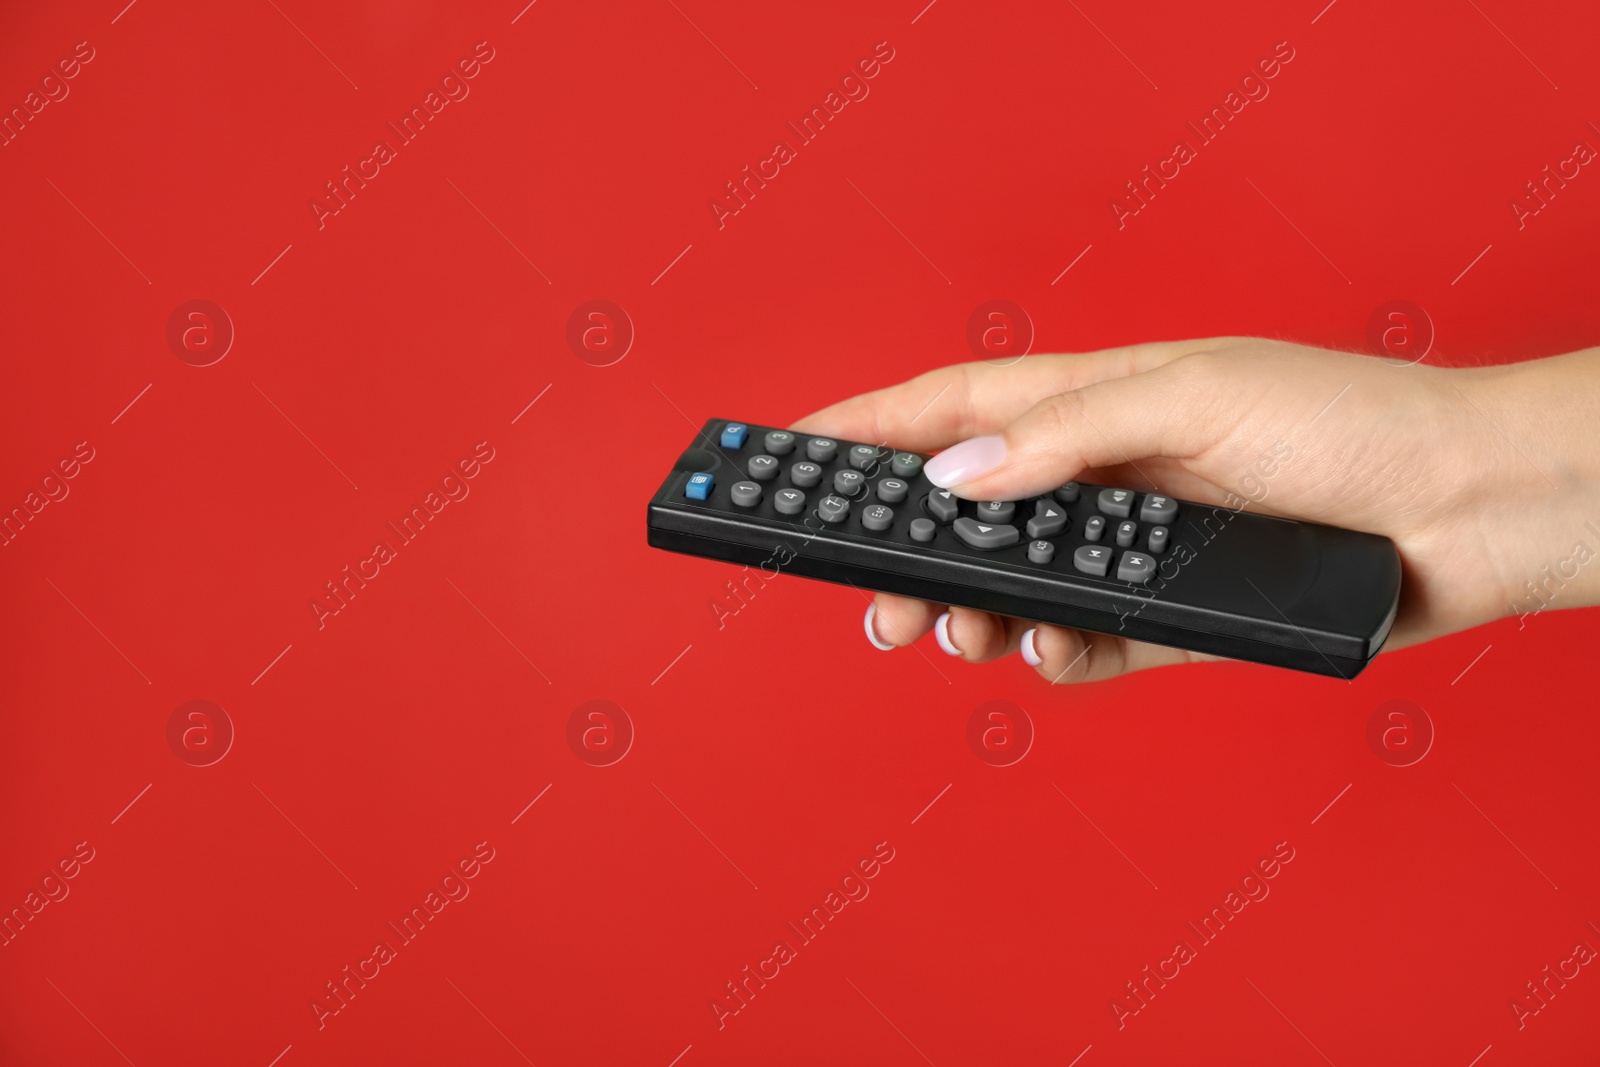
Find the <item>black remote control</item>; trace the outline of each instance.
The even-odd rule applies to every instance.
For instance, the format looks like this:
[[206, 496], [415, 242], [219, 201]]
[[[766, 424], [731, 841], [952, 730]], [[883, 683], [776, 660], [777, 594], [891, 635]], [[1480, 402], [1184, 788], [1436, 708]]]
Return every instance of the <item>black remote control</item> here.
[[1069, 483], [1042, 497], [972, 504], [936, 487], [923, 476], [924, 455], [717, 419], [706, 423], [649, 503], [648, 540], [654, 547], [965, 607], [1346, 679], [1355, 677], [1380, 650], [1395, 619], [1401, 576], [1398, 551], [1388, 538], [1119, 488]]

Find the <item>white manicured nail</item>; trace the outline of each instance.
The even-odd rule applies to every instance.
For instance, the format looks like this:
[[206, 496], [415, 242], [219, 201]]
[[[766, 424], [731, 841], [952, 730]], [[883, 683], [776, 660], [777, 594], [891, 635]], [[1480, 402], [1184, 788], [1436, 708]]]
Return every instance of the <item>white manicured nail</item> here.
[[874, 647], [881, 651], [890, 651], [897, 646], [884, 642], [876, 635], [874, 625], [876, 607], [875, 603], [868, 606], [864, 619], [864, 626], [865, 634]]
[[959, 658], [962, 654], [952, 641], [949, 635], [949, 626], [951, 613], [947, 611], [939, 617], [934, 628], [937, 642], [946, 653]]
[[941, 488], [948, 488], [973, 481], [1005, 463], [1007, 452], [1005, 439], [998, 435], [983, 435], [961, 442], [942, 452], [927, 462], [923, 471], [930, 481]]
[[1030, 628], [1021, 636], [1020, 649], [1022, 657], [1029, 666], [1036, 667], [1042, 665], [1042, 658], [1037, 651], [1035, 645], [1035, 639], [1037, 632], [1037, 628]]

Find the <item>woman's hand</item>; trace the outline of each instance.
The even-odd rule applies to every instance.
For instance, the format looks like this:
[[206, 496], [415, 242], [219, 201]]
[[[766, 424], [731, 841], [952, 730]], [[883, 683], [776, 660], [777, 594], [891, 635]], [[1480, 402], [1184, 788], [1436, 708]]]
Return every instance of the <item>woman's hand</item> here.
[[[1592, 352], [1497, 368], [1439, 369], [1258, 339], [1230, 338], [1143, 345], [1084, 354], [1031, 356], [1004, 367], [981, 362], [953, 366], [829, 407], [795, 424], [798, 431], [939, 454], [924, 468], [931, 481], [968, 500], [1004, 500], [1039, 495], [1077, 478], [1386, 535], [1397, 543], [1405, 566], [1401, 610], [1386, 648], [1396, 648], [1500, 618], [1530, 598], [1523, 583], [1540, 578], [1540, 565], [1567, 558], [1580, 534], [1600, 550], [1600, 534], [1583, 529], [1586, 520], [1600, 520], [1595, 494], [1600, 363]], [[1050, 681], [1099, 680], [1131, 670], [1211, 658], [1194, 653], [879, 593], [865, 620], [869, 639], [883, 650], [911, 643], [933, 628], [944, 651], [977, 663], [1016, 651]], [[1566, 607], [1595, 601], [1596, 574], [1584, 573], [1566, 589]]]

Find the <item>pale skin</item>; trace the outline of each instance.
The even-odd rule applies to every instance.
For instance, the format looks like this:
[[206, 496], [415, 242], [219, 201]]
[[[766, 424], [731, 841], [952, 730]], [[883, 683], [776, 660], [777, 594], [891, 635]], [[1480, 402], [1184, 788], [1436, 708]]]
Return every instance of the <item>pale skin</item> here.
[[[1393, 362], [1262, 339], [1220, 338], [1149, 344], [1078, 354], [1032, 356], [1004, 366], [981, 362], [954, 365], [829, 407], [796, 423], [794, 430], [943, 456], [928, 463], [928, 477], [968, 500], [1015, 500], [1046, 493], [1072, 479], [1165, 494], [1181, 499], [1245, 509], [1381, 534], [1397, 543], [1405, 574], [1399, 614], [1385, 652], [1517, 614], [1600, 604], [1600, 521], [1600, 348], [1504, 366], [1452, 369]], [[1211, 659], [1181, 650], [879, 593], [866, 624], [878, 647], [904, 647], [929, 633], [948, 609], [941, 647], [973, 663], [1018, 653], [1046, 680], [1061, 683], [1102, 680], [1130, 671]], [[1284, 455], [1282, 442], [1293, 454], [1263, 479], [1258, 464], [1264, 454]]]

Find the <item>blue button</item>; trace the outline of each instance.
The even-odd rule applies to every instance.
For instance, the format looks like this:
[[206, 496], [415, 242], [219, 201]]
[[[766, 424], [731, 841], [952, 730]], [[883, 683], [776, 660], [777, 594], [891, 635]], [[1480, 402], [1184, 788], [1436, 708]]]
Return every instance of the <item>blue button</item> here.
[[748, 434], [748, 428], [746, 424], [729, 423], [724, 426], [721, 434], [720, 443], [722, 448], [737, 449], [742, 448]]
[[686, 498], [703, 501], [707, 500], [714, 485], [714, 476], [708, 473], [701, 472], [692, 474], [686, 485], [685, 492]]

